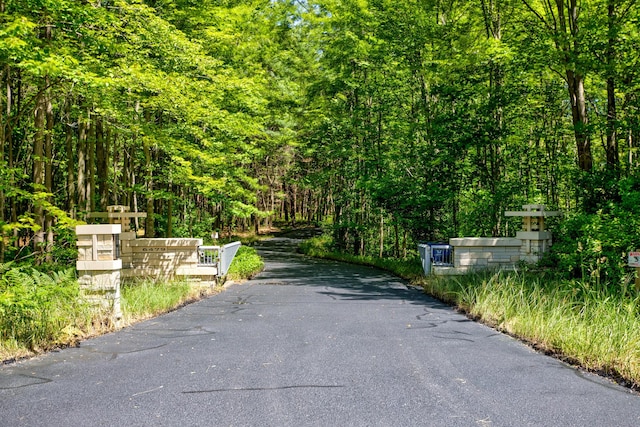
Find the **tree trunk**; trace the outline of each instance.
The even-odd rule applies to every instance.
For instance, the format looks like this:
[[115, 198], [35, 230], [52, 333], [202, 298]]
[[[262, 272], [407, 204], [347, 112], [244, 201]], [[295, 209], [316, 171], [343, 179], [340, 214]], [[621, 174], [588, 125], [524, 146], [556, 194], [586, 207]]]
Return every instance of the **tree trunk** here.
[[67, 209], [71, 217], [75, 219], [76, 217], [76, 199], [75, 172], [76, 163], [74, 162], [73, 139], [74, 133], [71, 121], [71, 99], [67, 99], [65, 106], [65, 142], [67, 181], [66, 185], [67, 191]]
[[[7, 141], [8, 126], [11, 110], [10, 68], [8, 65], [4, 67], [3, 74], [6, 90], [6, 109], [0, 104], [0, 164], [3, 168], [5, 164], [5, 148]], [[0, 223], [5, 223], [5, 206], [6, 196], [4, 184], [0, 189]], [[4, 230], [0, 230], [0, 263], [4, 262], [5, 249], [4, 239], [5, 235]], [[4, 3], [0, 1], [1, 5], [0, 12], [4, 12]]]
[[[50, 90], [47, 88], [45, 106], [46, 104], [46, 124], [45, 145], [44, 149], [45, 153], [45, 190], [49, 195], [47, 199], [49, 203], [53, 204], [53, 147], [52, 140], [54, 124], [53, 109], [51, 98]], [[45, 217], [45, 225], [44, 230], [46, 234], [45, 261], [50, 264], [53, 260], [52, 253], [54, 245], [53, 223], [54, 219], [51, 213], [48, 212]], [[48, 77], [45, 82], [48, 88], [50, 86]]]
[[154, 199], [153, 194], [154, 186], [152, 162], [152, 157], [151, 148], [148, 143], [149, 142], [143, 141], [143, 148], [145, 159], [145, 176], [146, 198], [146, 212], [147, 214], [145, 226], [145, 237], [150, 238], [155, 237], [154, 210]]
[[[38, 91], [34, 115], [34, 124], [35, 130], [33, 152], [33, 172], [32, 176], [34, 192], [41, 192], [45, 190], [45, 154], [44, 150], [45, 142], [45, 135], [46, 131], [45, 126], [47, 105], [45, 95], [45, 85]], [[45, 232], [44, 210], [41, 201], [36, 200], [34, 207], [34, 222], [37, 228], [33, 240], [34, 252], [38, 254], [42, 254], [44, 250]], [[42, 262], [39, 256], [37, 261]]]
[[617, 137], [617, 117], [615, 91], [616, 84], [615, 79], [615, 69], [617, 56], [616, 51], [617, 38], [616, 29], [616, 23], [617, 17], [615, 5], [616, 0], [607, 0], [608, 14], [608, 39], [606, 55], [607, 68], [606, 72], [607, 76], [607, 131], [606, 154], [606, 161], [607, 169], [613, 172], [616, 178], [619, 168], [619, 157]]
[[78, 119], [78, 133], [77, 156], [78, 161], [77, 172], [77, 207], [82, 210], [86, 208], [87, 192], [86, 176], [87, 152], [87, 145], [88, 121], [85, 117], [80, 116]]
[[169, 196], [167, 202], [167, 213], [166, 211], [167, 219], [167, 238], [173, 238], [173, 206], [174, 204], [172, 188], [172, 184], [169, 184], [168, 189]]
[[[585, 172], [591, 172], [593, 163], [590, 138], [588, 130], [588, 121], [584, 83], [584, 76], [575, 66], [575, 58], [580, 56], [581, 51], [578, 40], [579, 30], [578, 22], [579, 14], [578, 0], [556, 0], [559, 28], [561, 32], [561, 37], [557, 42], [562, 53], [562, 58], [565, 70], [571, 107], [579, 169]], [[568, 35], [570, 39], [566, 40]]]
[[96, 116], [95, 120], [96, 150], [96, 157], [97, 163], [96, 167], [97, 171], [97, 192], [99, 196], [99, 211], [105, 211], [108, 204], [109, 161], [108, 150], [108, 143], [105, 139], [105, 135], [103, 121], [101, 116]]
[[586, 104], [586, 99], [584, 87], [584, 76], [570, 69], [566, 69], [566, 75], [567, 79], [569, 96], [572, 110], [572, 119], [574, 128], [579, 170], [586, 172], [591, 172], [593, 165], [590, 136], [588, 130], [588, 120]]
[[96, 172], [96, 163], [95, 159], [96, 149], [96, 124], [92, 122], [92, 113], [89, 113], [89, 128], [86, 148], [87, 152], [87, 159], [86, 172], [87, 176], [86, 207], [86, 211], [91, 212], [95, 212]]
[[[12, 127], [9, 127], [6, 136], [6, 145], [8, 153], [8, 168], [10, 172], [10, 179], [9, 186], [14, 189], [15, 186], [15, 175], [13, 172], [15, 164], [14, 152], [13, 135]], [[19, 69], [16, 72], [16, 80], [15, 87], [17, 87], [16, 108], [18, 116], [22, 108], [20, 100], [22, 83], [21, 80], [21, 73]], [[12, 196], [11, 201], [11, 212], [10, 214], [11, 222], [17, 222], [18, 210], [16, 198]], [[13, 91], [10, 83], [7, 84], [8, 108], [13, 109]], [[17, 236], [17, 228], [13, 229], [14, 236]], [[8, 110], [8, 116], [14, 114]]]
[[379, 243], [379, 258], [383, 258], [384, 246], [384, 215], [381, 211], [380, 217], [380, 221], [379, 238], [380, 236]]

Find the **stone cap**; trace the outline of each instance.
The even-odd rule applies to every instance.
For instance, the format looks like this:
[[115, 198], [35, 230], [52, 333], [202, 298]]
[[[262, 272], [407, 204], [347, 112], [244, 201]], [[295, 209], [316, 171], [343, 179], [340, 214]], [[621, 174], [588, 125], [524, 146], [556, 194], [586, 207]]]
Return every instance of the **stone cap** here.
[[76, 235], [100, 235], [121, 234], [121, 224], [99, 224], [97, 225], [80, 225], [76, 226]]
[[76, 261], [76, 269], [80, 271], [93, 271], [97, 272], [102, 271], [107, 271], [122, 270], [122, 262], [121, 258], [116, 260], [110, 260], [92, 261], [80, 260]]
[[497, 247], [516, 246], [518, 247], [522, 245], [521, 239], [507, 237], [499, 238], [477, 237], [463, 237], [461, 238], [452, 238], [449, 240], [449, 244], [454, 247]]
[[146, 218], [148, 213], [143, 212], [131, 213], [133, 212], [87, 212], [87, 218], [104, 218], [115, 219], [138, 218]]
[[559, 211], [549, 211], [545, 210], [545, 205], [539, 204], [530, 204], [528, 205], [522, 205], [523, 211], [507, 211], [503, 214], [506, 216], [519, 217], [545, 217], [558, 216], [562, 213]]

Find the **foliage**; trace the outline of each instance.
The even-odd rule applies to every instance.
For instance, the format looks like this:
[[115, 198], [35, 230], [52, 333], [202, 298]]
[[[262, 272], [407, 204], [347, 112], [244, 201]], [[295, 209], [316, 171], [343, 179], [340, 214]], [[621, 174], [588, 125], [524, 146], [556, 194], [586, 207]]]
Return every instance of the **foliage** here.
[[544, 259], [542, 265], [551, 266], [561, 272], [567, 273], [569, 277], [578, 278], [605, 288], [609, 288], [625, 294], [630, 275], [634, 272], [627, 267], [627, 258], [628, 252], [637, 250], [640, 246], [640, 219], [635, 211], [638, 192], [633, 186], [635, 181], [629, 179], [621, 182], [621, 203], [613, 203], [594, 214], [580, 213], [570, 215], [561, 222], [554, 236], [554, 243], [549, 254]]
[[72, 269], [50, 273], [42, 272], [27, 266], [17, 266], [10, 263], [1, 265], [0, 292], [0, 351], [4, 356], [6, 349], [25, 348], [32, 351], [50, 348], [60, 342], [68, 339], [67, 333], [74, 330], [85, 329], [90, 319], [89, 309], [79, 298], [79, 288]]
[[264, 263], [254, 248], [243, 245], [238, 250], [233, 260], [227, 273], [227, 280], [244, 280], [249, 279], [264, 269]]

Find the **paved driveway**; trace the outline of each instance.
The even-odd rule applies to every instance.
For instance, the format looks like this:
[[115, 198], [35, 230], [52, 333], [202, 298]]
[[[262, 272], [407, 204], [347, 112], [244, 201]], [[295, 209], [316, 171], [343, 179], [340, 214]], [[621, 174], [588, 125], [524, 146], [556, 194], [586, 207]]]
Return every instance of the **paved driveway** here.
[[223, 293], [164, 316], [115, 333], [84, 342], [79, 348], [67, 349], [30, 360], [0, 367], [0, 426], [10, 426], [402, 426], [640, 426], [640, 397], [606, 380], [576, 370], [551, 358], [536, 353], [517, 341], [471, 321], [442, 304], [406, 287], [399, 279], [373, 269], [308, 259], [292, 252], [292, 240], [276, 239], [264, 244], [261, 250], [267, 261], [266, 271], [246, 284], [232, 286]]

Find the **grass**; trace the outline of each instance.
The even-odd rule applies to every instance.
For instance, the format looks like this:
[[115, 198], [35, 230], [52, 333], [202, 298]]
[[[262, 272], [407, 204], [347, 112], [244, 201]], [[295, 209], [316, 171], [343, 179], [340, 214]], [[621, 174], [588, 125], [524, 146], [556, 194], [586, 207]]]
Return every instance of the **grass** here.
[[185, 280], [176, 280], [168, 282], [147, 279], [143, 280], [133, 280], [123, 283], [121, 287], [121, 307], [123, 315], [122, 321], [123, 325], [128, 325], [175, 309], [187, 303], [198, 300], [206, 296], [211, 295], [218, 291], [213, 287], [195, 285]]
[[561, 279], [551, 274], [540, 272], [516, 272], [512, 271], [488, 272], [458, 276], [437, 276], [423, 277], [418, 259], [402, 260], [383, 260], [339, 254], [330, 250], [330, 240], [324, 237], [305, 242], [301, 249], [309, 255], [370, 265], [386, 269], [410, 281], [412, 285], [422, 287], [425, 292], [453, 305], [474, 318], [521, 339], [539, 350], [591, 371], [606, 375], [633, 389], [640, 390], [640, 295], [628, 285], [613, 290], [601, 284]]

